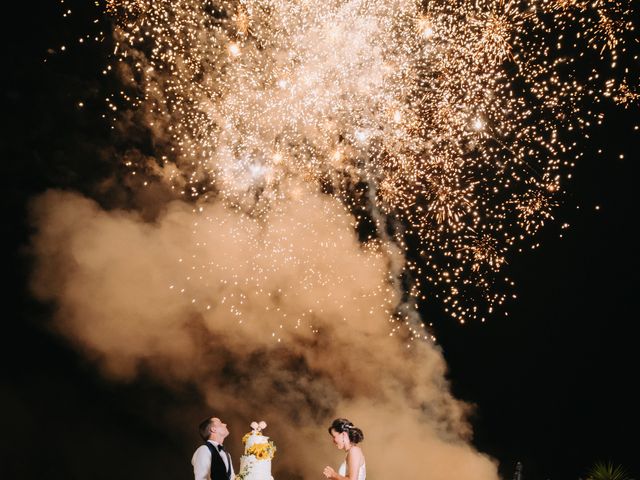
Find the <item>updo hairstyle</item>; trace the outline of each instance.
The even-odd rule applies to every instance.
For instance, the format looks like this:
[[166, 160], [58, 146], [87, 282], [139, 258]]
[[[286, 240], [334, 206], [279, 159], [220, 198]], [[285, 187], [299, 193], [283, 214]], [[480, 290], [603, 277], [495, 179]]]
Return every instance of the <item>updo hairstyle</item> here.
[[333, 421], [331, 425], [328, 430], [331, 435], [332, 430], [339, 433], [347, 432], [350, 442], [354, 444], [361, 443], [364, 439], [364, 435], [362, 431], [358, 428], [353, 425], [349, 420], [342, 418], [338, 418]]

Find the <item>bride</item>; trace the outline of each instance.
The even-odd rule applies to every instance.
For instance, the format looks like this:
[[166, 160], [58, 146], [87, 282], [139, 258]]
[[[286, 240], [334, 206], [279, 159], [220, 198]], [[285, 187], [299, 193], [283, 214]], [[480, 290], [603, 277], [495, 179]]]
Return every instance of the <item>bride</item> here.
[[349, 420], [342, 418], [337, 418], [331, 425], [328, 430], [337, 448], [347, 452], [346, 458], [339, 468], [338, 472], [329, 466], [325, 467], [323, 473], [327, 479], [334, 480], [366, 480], [366, 475], [365, 458], [359, 444], [364, 438], [363, 432], [352, 424]]

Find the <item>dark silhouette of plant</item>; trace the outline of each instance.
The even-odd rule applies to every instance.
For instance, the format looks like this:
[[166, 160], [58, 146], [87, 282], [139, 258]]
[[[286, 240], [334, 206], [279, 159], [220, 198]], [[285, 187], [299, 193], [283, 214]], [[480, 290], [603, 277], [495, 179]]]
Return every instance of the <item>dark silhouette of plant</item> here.
[[614, 465], [610, 462], [597, 462], [588, 473], [587, 480], [632, 480], [625, 469], [620, 465]]

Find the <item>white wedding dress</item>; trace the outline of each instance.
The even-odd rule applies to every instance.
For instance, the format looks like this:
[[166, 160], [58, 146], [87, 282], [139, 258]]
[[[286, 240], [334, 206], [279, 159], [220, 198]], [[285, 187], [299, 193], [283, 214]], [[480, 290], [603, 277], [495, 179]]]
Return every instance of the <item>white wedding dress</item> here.
[[[366, 465], [367, 464], [363, 463], [360, 468], [358, 474], [357, 480], [365, 480], [366, 478]], [[344, 476], [346, 476], [347, 466], [346, 461], [344, 461], [340, 466], [338, 471], [339, 475]]]

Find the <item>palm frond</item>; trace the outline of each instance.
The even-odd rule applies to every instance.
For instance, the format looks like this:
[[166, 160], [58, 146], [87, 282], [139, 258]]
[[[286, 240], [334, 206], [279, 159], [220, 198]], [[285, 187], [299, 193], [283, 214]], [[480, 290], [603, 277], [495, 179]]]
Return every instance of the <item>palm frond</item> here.
[[597, 462], [590, 471], [588, 475], [588, 480], [631, 480], [626, 470], [620, 465], [614, 465], [610, 462]]

